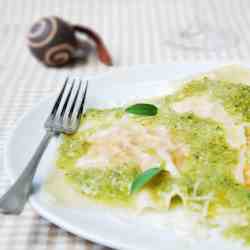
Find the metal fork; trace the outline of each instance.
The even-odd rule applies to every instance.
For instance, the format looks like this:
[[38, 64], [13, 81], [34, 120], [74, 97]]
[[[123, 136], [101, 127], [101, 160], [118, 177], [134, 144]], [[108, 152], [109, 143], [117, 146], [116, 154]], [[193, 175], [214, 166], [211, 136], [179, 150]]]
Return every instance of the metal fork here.
[[11, 214], [20, 214], [23, 210], [32, 190], [32, 181], [41, 158], [51, 138], [62, 133], [69, 134], [75, 133], [79, 126], [81, 116], [83, 112], [86, 98], [88, 83], [83, 84], [82, 81], [71, 80], [67, 78], [52, 109], [52, 110], [45, 123], [46, 133], [43, 138], [33, 156], [22, 173], [8, 191], [4, 194], [0, 200], [0, 212]]

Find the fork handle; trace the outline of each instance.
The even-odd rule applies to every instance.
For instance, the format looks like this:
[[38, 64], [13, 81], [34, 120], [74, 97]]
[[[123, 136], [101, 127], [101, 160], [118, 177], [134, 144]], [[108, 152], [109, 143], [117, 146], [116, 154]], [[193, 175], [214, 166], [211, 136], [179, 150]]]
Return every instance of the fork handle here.
[[28, 199], [32, 189], [32, 182], [37, 169], [39, 163], [43, 154], [49, 143], [51, 138], [56, 134], [51, 131], [47, 131], [34, 154], [21, 174], [15, 182], [5, 194], [0, 199], [0, 213], [16, 214], [20, 214], [22, 212], [25, 205]]

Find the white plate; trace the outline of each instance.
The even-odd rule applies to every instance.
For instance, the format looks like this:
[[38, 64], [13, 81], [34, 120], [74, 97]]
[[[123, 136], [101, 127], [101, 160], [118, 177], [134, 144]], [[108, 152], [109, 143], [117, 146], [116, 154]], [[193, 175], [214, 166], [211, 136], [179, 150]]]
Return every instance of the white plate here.
[[[74, 208], [65, 207], [50, 201], [41, 188], [48, 174], [53, 166], [53, 159], [57, 143], [57, 139], [53, 140], [41, 161], [38, 172], [35, 178], [35, 190], [30, 199], [31, 204], [39, 214], [53, 223], [63, 228], [72, 233], [90, 240], [112, 247], [120, 249], [141, 250], [190, 249], [235, 249], [242, 249], [238, 243], [223, 240], [218, 235], [211, 238], [195, 241], [186, 238], [173, 231], [171, 227], [167, 227], [156, 226], [148, 220], [140, 220], [133, 216], [121, 219], [120, 214], [106, 208], [89, 206]], [[153, 96], [162, 94], [171, 86], [169, 81], [179, 79], [202, 72], [208, 71], [218, 67], [218, 64], [210, 63], [212, 64], [180, 64], [150, 65], [140, 66], [129, 68], [116, 69], [111, 72], [95, 77], [91, 77], [88, 95], [88, 106], [101, 107], [106, 107], [128, 102], [135, 98], [140, 98]], [[50, 109], [55, 96], [52, 96], [35, 107], [18, 122], [11, 135], [5, 151], [5, 165], [12, 180], [17, 177], [27, 162], [44, 133], [43, 123]]]

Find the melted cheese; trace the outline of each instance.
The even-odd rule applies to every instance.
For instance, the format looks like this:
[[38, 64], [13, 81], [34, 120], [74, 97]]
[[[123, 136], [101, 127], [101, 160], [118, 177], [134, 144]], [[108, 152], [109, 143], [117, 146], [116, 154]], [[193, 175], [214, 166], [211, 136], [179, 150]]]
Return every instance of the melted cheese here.
[[[83, 156], [77, 161], [77, 165], [79, 168], [92, 167], [106, 167], [114, 163], [118, 164], [125, 164], [131, 161], [140, 166], [140, 168], [144, 171], [154, 166], [160, 165], [164, 160], [167, 170], [174, 175], [179, 174], [171, 159], [170, 152], [174, 150], [178, 147], [183, 149], [183, 151], [187, 151], [184, 146], [176, 145], [172, 143], [169, 133], [165, 127], [161, 126], [154, 129], [148, 129], [141, 125], [133, 122], [125, 115], [121, 120], [117, 121], [110, 127], [98, 131], [87, 138], [87, 139], [92, 145], [88, 153]], [[153, 153], [149, 153], [151, 149], [156, 149]]]

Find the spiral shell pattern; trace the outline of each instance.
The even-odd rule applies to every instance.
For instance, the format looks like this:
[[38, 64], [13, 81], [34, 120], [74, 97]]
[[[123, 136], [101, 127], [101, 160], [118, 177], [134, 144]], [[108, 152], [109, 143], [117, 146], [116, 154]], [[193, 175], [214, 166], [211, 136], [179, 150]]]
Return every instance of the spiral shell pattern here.
[[48, 49], [45, 54], [44, 61], [47, 65], [53, 66], [62, 65], [68, 62], [71, 58], [73, 53], [74, 53], [74, 48], [70, 45], [65, 43], [63, 44], [57, 45], [53, 47]]
[[58, 24], [56, 18], [50, 17], [46, 18], [44, 18], [36, 22], [32, 27], [28, 35], [29, 46], [35, 48], [40, 48], [48, 44], [54, 37], [58, 30]]

